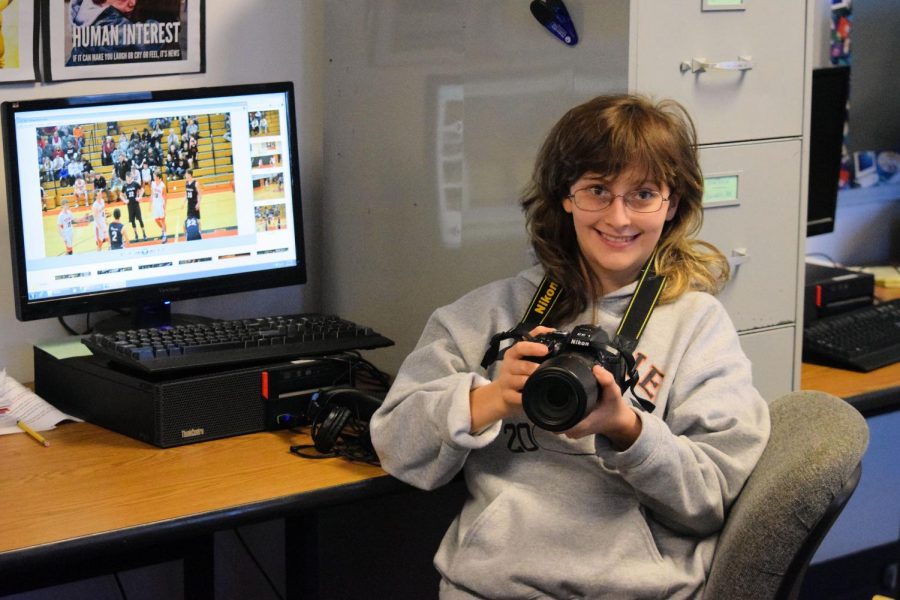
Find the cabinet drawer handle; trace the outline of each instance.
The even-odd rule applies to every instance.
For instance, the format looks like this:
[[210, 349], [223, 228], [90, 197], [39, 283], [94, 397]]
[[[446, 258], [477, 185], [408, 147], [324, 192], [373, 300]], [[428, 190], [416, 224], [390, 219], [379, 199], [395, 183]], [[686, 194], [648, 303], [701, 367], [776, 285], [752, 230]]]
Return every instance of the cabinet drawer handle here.
[[730, 267], [733, 275], [736, 270], [743, 264], [749, 261], [751, 257], [750, 256], [747, 248], [732, 248], [731, 256], [727, 258]]
[[710, 62], [703, 58], [693, 58], [689, 61], [683, 61], [680, 65], [680, 69], [682, 73], [689, 71], [693, 73], [697, 73], [709, 71], [746, 71], [750, 70], [755, 66], [750, 56], [739, 56], [738, 60], [730, 61]]

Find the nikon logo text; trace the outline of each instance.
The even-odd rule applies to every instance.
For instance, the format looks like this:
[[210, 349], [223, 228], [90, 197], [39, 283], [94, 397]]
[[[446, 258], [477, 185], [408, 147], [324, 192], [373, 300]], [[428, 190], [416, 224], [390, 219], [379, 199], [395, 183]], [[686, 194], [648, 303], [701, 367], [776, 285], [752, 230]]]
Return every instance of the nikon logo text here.
[[195, 428], [191, 429], [181, 430], [181, 438], [187, 438], [194, 437], [203, 435], [205, 432], [204, 428]]
[[535, 308], [535, 312], [539, 314], [544, 314], [557, 292], [559, 286], [554, 282], [550, 282], [546, 291], [537, 302], [537, 306]]

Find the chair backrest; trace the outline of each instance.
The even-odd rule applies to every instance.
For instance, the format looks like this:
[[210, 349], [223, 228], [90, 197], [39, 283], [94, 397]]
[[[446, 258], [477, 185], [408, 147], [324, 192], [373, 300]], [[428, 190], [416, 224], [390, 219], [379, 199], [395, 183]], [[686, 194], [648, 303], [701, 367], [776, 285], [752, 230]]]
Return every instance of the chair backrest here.
[[728, 514], [713, 559], [705, 593], [706, 598], [777, 599], [796, 599], [807, 568], [819, 545], [855, 489], [861, 472], [861, 460], [868, 444], [868, 427], [862, 415], [845, 401], [827, 393], [803, 391], [790, 393], [770, 403], [771, 436], [760, 460]]

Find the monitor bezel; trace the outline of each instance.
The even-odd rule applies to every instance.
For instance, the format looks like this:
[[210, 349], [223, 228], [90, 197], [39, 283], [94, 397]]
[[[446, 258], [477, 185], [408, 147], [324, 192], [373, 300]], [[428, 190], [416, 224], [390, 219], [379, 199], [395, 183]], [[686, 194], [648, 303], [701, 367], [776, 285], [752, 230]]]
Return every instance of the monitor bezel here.
[[[843, 132], [846, 115], [846, 107], [849, 96], [850, 67], [841, 65], [813, 69], [811, 78], [810, 129], [808, 140], [810, 146], [808, 170], [806, 236], [811, 237], [834, 232], [836, 218], [841, 166], [841, 148], [843, 144], [843, 134], [838, 135], [833, 131], [823, 131], [822, 128], [828, 126], [839, 127]], [[839, 123], [835, 120], [836, 114], [822, 113], [823, 110], [832, 110], [835, 99], [830, 95], [839, 87], [842, 117]]]
[[[116, 93], [83, 96], [4, 101], [0, 107], [7, 196], [7, 202], [15, 310], [17, 320], [27, 321], [108, 310], [129, 310], [140, 306], [164, 304], [184, 300], [305, 284], [307, 280], [306, 259], [303, 230], [298, 126], [293, 82], [278, 82]], [[24, 229], [18, 172], [18, 156], [15, 123], [16, 114], [28, 111], [148, 103], [271, 93], [283, 93], [287, 96], [286, 115], [290, 163], [287, 170], [291, 181], [294, 238], [297, 262], [294, 266], [201, 278], [162, 284], [152, 284], [108, 291], [93, 292], [84, 295], [33, 300], [28, 297], [27, 274], [24, 247]]]

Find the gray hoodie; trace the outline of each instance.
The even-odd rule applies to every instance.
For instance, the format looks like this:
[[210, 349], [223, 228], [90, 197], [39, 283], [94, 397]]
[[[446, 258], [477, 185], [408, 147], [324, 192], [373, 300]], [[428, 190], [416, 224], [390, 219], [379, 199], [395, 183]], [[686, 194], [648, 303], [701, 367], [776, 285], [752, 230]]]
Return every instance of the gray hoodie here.
[[[708, 293], [690, 292], [654, 311], [636, 350], [640, 380], [636, 392], [656, 405], [653, 413], [639, 412], [643, 431], [627, 451], [616, 452], [602, 435], [575, 440], [534, 427], [525, 416], [496, 423], [478, 434], [470, 433], [469, 391], [488, 382], [496, 363], [486, 374], [479, 364], [492, 334], [512, 328], [520, 320], [544, 273], [536, 266], [512, 278], [491, 283], [434, 312], [413, 352], [406, 358], [384, 403], [371, 421], [372, 440], [386, 471], [419, 488], [432, 489], [447, 483], [462, 470], [470, 496], [443, 539], [434, 561], [442, 577], [442, 598], [691, 598], [700, 596], [719, 532], [727, 512], [766, 445], [770, 428], [767, 405], [752, 384], [750, 363], [742, 351], [734, 327], [722, 305]], [[598, 299], [598, 324], [612, 337], [636, 283]], [[561, 329], [592, 321], [592, 309]]]

